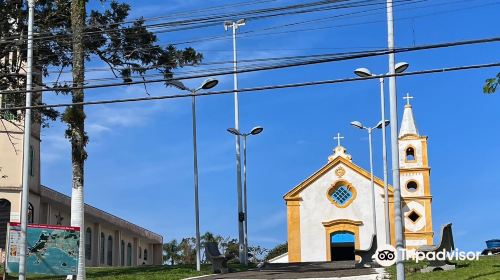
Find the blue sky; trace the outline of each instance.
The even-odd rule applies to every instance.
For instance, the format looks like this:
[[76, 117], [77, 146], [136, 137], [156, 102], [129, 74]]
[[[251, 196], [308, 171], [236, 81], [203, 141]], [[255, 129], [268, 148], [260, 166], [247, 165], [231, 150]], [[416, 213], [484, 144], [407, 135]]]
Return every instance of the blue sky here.
[[[172, 100], [87, 107], [87, 128], [90, 138], [86, 168], [86, 202], [162, 234], [166, 240], [194, 235], [193, 177], [192, 161], [191, 106], [189, 98]], [[357, 164], [368, 169], [368, 140], [366, 134], [350, 127], [348, 122], [355, 120], [374, 124], [380, 119], [378, 81], [360, 82], [240, 94], [240, 121], [242, 130], [246, 131], [259, 124], [266, 129], [261, 135], [249, 138], [248, 153], [249, 242], [269, 248], [286, 241], [286, 210], [282, 195], [325, 164], [335, 145], [333, 138], [338, 131], [345, 136], [343, 143]], [[431, 187], [433, 194], [433, 220], [436, 233], [442, 223], [453, 222], [456, 247], [467, 250], [482, 250], [486, 239], [498, 238], [500, 214], [496, 206], [500, 195], [500, 154], [499, 135], [500, 93], [485, 96], [482, 91], [483, 80], [494, 75], [499, 68], [398, 78], [399, 117], [404, 103], [402, 96], [409, 92], [415, 97], [412, 101], [417, 125], [421, 134], [429, 136], [429, 159], [431, 167]], [[237, 237], [237, 204], [234, 138], [225, 129], [234, 126], [233, 95], [198, 97], [198, 147], [199, 151], [201, 230]], [[354, 51], [386, 47], [385, 11], [380, 9], [354, 16], [340, 17], [281, 30], [295, 30], [316, 27], [323, 29], [275, 34], [238, 38], [239, 59], [246, 59]], [[500, 1], [447, 1], [425, 1], [396, 7], [396, 46], [400, 47], [498, 36]], [[240, 88], [277, 84], [354, 77], [352, 71], [358, 67], [367, 67], [376, 73], [387, 72], [387, 57], [378, 57], [357, 60], [239, 75]], [[497, 43], [399, 54], [396, 61], [409, 61], [411, 71], [474, 64], [498, 62], [500, 51]], [[55, 122], [42, 136], [42, 183], [66, 194], [71, 192], [70, 145], [64, 137], [64, 125]], [[228, 4], [232, 1], [156, 1], [130, 1], [133, 17], [150, 17]], [[258, 31], [272, 26], [332, 16], [350, 11], [329, 11], [308, 15], [283, 17], [247, 23], [240, 31]], [[227, 40], [205, 41], [190, 45], [204, 54], [206, 62], [231, 60], [232, 41]], [[87, 90], [87, 100], [121, 98], [145, 95], [142, 85], [130, 87]], [[222, 21], [220, 26], [160, 35], [161, 43], [176, 42], [188, 39], [224, 35]], [[382, 176], [380, 133], [376, 133], [374, 139], [376, 176]], [[174, 94], [177, 90], [159, 85], [149, 85], [149, 93], [153, 95]], [[257, 5], [232, 9], [226, 11], [283, 5], [299, 1], [271, 1]], [[219, 90], [233, 89], [232, 76], [220, 78]], [[49, 103], [68, 99], [45, 94], [45, 101]], [[90, 72], [86, 78], [110, 77], [102, 72]], [[192, 80], [185, 83], [194, 87], [202, 80]], [[87, 67], [103, 67], [98, 62], [90, 62]]]

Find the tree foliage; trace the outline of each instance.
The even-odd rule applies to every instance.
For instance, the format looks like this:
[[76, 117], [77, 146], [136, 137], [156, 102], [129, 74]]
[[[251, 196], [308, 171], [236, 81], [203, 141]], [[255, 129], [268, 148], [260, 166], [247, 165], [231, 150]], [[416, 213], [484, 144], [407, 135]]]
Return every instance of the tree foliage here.
[[287, 243], [280, 244], [268, 251], [268, 253], [265, 258], [266, 261], [270, 260], [287, 252], [288, 252], [288, 243], [286, 242]]
[[[83, 40], [86, 60], [100, 60], [107, 64], [111, 73], [124, 81], [130, 81], [134, 76], [143, 80], [146, 73], [159, 73], [165, 78], [173, 78], [173, 69], [199, 63], [203, 57], [192, 48], [178, 49], [172, 45], [160, 46], [158, 37], [148, 30], [143, 19], [121, 24], [127, 20], [131, 8], [129, 4], [102, 0], [101, 4], [102, 10], [93, 10], [86, 14]], [[34, 78], [41, 87], [42, 77], [46, 77], [56, 70], [60, 73], [65, 69], [72, 67], [72, 59], [73, 53], [71, 25], [71, 1], [63, 0], [37, 0], [35, 6], [34, 47], [33, 64], [37, 69], [38, 76]], [[0, 72], [0, 90], [12, 90], [25, 88], [24, 62], [26, 58], [27, 1], [14, 0], [0, 0], [0, 59]], [[2, 104], [12, 107], [24, 106], [24, 94], [3, 95]], [[38, 115], [38, 119], [45, 125], [58, 117], [59, 113], [51, 109], [45, 109]], [[65, 88], [71, 87], [74, 83], [61, 81], [58, 77], [56, 83], [43, 86], [54, 88], [62, 88], [58, 93], [70, 93]], [[67, 116], [75, 113], [69, 110], [64, 113], [63, 121], [69, 121], [83, 117], [78, 115], [72, 116]]]
[[499, 84], [500, 86], [500, 73], [499, 73], [493, 78], [487, 79], [483, 88], [483, 92], [489, 94], [491, 94], [495, 92], [498, 86]]
[[[196, 261], [196, 257], [195, 238], [191, 237], [184, 238], [179, 242], [175, 239], [163, 244], [164, 257], [164, 261], [170, 265], [181, 264], [194, 264]], [[221, 254], [234, 256], [238, 256], [238, 251], [239, 245], [237, 239], [230, 237], [224, 237], [220, 235], [213, 234], [212, 232], [206, 232], [200, 236], [201, 246], [201, 250], [202, 263], [208, 263], [204, 251], [204, 245], [209, 242], [213, 242], [217, 243]], [[249, 246], [249, 261], [256, 263], [261, 262], [267, 249], [259, 246]]]
[[163, 245], [163, 250], [164, 254], [163, 255], [163, 259], [165, 263], [170, 263], [172, 266], [179, 263], [182, 257], [181, 254], [181, 248], [178, 243], [177, 240], [174, 239], [164, 244]]

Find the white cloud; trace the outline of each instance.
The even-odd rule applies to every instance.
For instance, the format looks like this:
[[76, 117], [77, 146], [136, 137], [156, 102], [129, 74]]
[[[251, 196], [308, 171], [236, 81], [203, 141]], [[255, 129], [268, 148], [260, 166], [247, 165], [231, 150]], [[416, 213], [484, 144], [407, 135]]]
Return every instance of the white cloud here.
[[88, 134], [97, 135], [102, 133], [107, 132], [111, 130], [109, 127], [96, 123], [86, 124], [86, 132], [87, 130]]
[[285, 223], [286, 217], [286, 211], [284, 210], [279, 210], [281, 211], [277, 211], [272, 214], [267, 216], [259, 221], [252, 229], [252, 231], [257, 232], [281, 226]]
[[70, 149], [71, 147], [69, 141], [65, 138], [64, 133], [64, 125], [60, 124], [54, 124], [51, 128], [43, 130], [42, 141], [41, 153], [41, 157], [42, 165], [45, 163], [51, 163], [56, 162], [64, 158], [70, 157]]

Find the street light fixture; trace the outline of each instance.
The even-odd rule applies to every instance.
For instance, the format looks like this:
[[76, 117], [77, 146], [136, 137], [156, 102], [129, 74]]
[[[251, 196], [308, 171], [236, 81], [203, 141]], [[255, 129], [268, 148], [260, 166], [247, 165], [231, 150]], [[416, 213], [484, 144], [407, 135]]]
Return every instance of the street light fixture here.
[[357, 121], [352, 121], [350, 124], [354, 127], [361, 129], [367, 130], [369, 137], [369, 148], [370, 164], [370, 168], [371, 190], [372, 200], [373, 224], [374, 234], [377, 235], [376, 218], [375, 196], [374, 185], [373, 163], [372, 142], [372, 133], [373, 129], [380, 129], [383, 127], [387, 126], [390, 122], [387, 120], [383, 121], [381, 120], [376, 126], [372, 127], [365, 127], [361, 122]]
[[248, 233], [247, 228], [248, 230], [247, 223], [248, 218], [247, 205], [247, 187], [246, 164], [247, 155], [246, 151], [247, 141], [247, 136], [260, 134], [264, 129], [260, 126], [256, 126], [248, 133], [240, 133], [238, 129], [232, 128], [228, 128], [227, 131], [234, 135], [238, 137], [243, 137], [243, 152], [244, 156], [243, 169], [243, 204], [244, 212], [243, 216], [244, 222], [243, 221], [244, 228], [243, 232], [244, 232], [244, 251], [246, 255], [245, 260], [248, 255]]
[[[380, 125], [382, 129], [382, 143], [383, 165], [384, 172], [383, 176], [384, 184], [384, 195], [385, 203], [384, 212], [385, 220], [386, 242], [388, 244], [390, 244], [390, 227], [389, 206], [388, 183], [387, 184], [388, 172], [387, 154], [386, 139], [386, 131], [385, 127], [388, 123], [383, 124], [381, 121]], [[381, 119], [384, 120], [385, 118], [385, 104], [384, 81], [384, 77], [379, 77], [380, 89], [381, 111]], [[365, 68], [357, 68], [354, 72], [357, 76], [362, 77], [368, 77], [375, 76], [369, 69]], [[395, 73], [401, 73], [405, 71], [410, 65], [406, 62], [400, 62], [395, 65]]]
[[[238, 202], [237, 200], [238, 208], [238, 230], [239, 252], [239, 258], [241, 264], [248, 265], [247, 252], [245, 251], [244, 236], [244, 221], [240, 218], [243, 216], [242, 197], [242, 190], [241, 167], [241, 158], [240, 137], [235, 137], [236, 142], [235, 144], [236, 152], [237, 186]], [[232, 30], [233, 56], [233, 69], [234, 91], [234, 107], [235, 129], [239, 131], [239, 112], [238, 89], [237, 67], [236, 34], [236, 30], [240, 27], [244, 26], [246, 23], [246, 19], [240, 19], [236, 21], [224, 21], [223, 25], [226, 32], [231, 28]]]
[[198, 180], [198, 171], [197, 148], [196, 123], [196, 93], [201, 90], [206, 90], [215, 87], [218, 83], [218, 79], [207, 78], [198, 88], [194, 89], [189, 88], [180, 81], [176, 80], [170, 80], [169, 84], [181, 90], [187, 91], [191, 92], [192, 96], [192, 116], [193, 150], [194, 177], [195, 208], [195, 216], [196, 238], [196, 264], [197, 272], [201, 270], [200, 240], [199, 215]]

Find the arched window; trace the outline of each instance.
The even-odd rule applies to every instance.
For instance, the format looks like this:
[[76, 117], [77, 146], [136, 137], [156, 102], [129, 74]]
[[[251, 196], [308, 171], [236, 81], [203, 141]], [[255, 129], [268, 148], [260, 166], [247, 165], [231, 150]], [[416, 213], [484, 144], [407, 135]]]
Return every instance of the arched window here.
[[415, 161], [415, 149], [412, 147], [408, 147], [405, 152], [406, 156], [406, 161]]
[[131, 243], [128, 243], [127, 246], [127, 266], [131, 266], [132, 264], [132, 247]]
[[105, 263], [105, 237], [104, 233], [101, 232], [100, 240], [101, 244], [100, 251], [100, 263], [103, 264]]
[[407, 181], [406, 187], [409, 192], [413, 192], [417, 191], [418, 187], [418, 184], [414, 181], [413, 180], [408, 182]]
[[143, 258], [144, 256], [144, 261], [147, 261], [148, 257], [148, 253], [147, 249], [144, 249]]
[[87, 260], [91, 260], [92, 252], [92, 231], [90, 227], [89, 226], [86, 230], [85, 235], [85, 256]]
[[32, 204], [30, 203], [28, 203], [28, 223], [32, 224], [33, 222], [34, 224], [34, 208]]
[[125, 264], [125, 243], [122, 239], [121, 241], [121, 265], [124, 266]]
[[142, 249], [139, 245], [139, 251], [138, 249], [139, 253], [139, 259], [143, 258], [142, 257]]
[[111, 235], [108, 237], [107, 252], [107, 265], [112, 266], [113, 264], [112, 259], [113, 261], [113, 239]]

